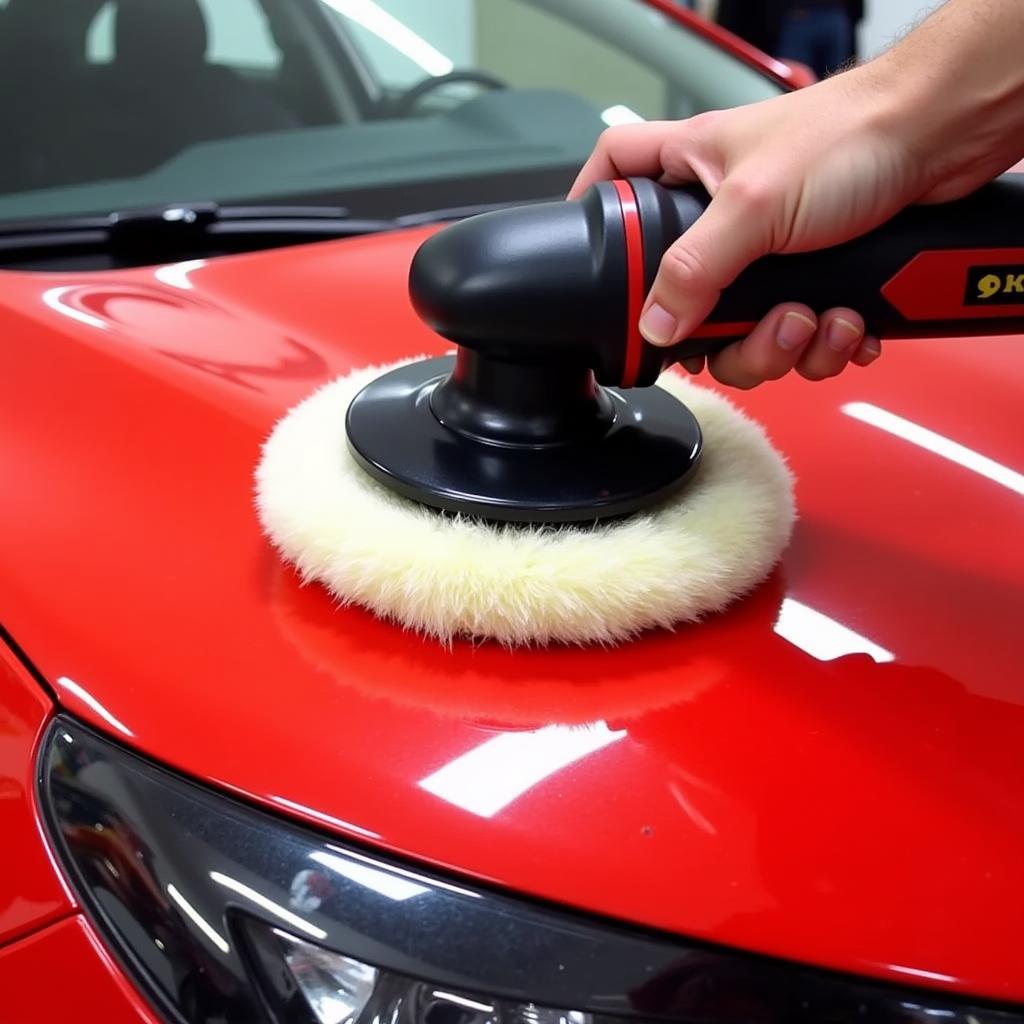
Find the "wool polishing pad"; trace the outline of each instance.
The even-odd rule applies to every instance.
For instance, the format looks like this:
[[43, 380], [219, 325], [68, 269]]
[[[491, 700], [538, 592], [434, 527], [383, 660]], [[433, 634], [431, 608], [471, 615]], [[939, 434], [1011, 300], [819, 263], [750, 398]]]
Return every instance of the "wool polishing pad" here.
[[304, 581], [319, 580], [342, 604], [357, 603], [385, 619], [447, 643], [458, 637], [491, 638], [505, 645], [619, 643], [651, 627], [669, 627], [720, 610], [765, 579], [790, 538], [794, 517], [792, 477], [761, 428], [718, 393], [698, 386], [670, 371], [657, 384], [684, 402], [696, 416], [704, 432], [704, 457], [692, 480], [672, 498], [647, 511], [597, 525], [551, 526], [500, 524], [444, 514], [399, 496], [375, 481], [354, 462], [345, 442], [345, 415], [350, 402], [365, 385], [391, 367], [365, 368], [326, 384], [287, 413], [272, 430], [256, 472], [257, 507], [262, 526], [283, 557], [296, 566]]

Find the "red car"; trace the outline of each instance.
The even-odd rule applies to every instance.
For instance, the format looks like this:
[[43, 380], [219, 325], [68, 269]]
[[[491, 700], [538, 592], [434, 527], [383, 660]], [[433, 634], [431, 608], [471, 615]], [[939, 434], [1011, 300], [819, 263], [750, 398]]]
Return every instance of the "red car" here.
[[409, 261], [434, 224], [495, 205], [562, 195], [605, 123], [683, 115], [769, 96], [789, 87], [786, 70], [667, 2], [631, 0], [232, 0], [7, 0], [0, 13], [0, 623], [0, 1020], [414, 1024], [610, 1024], [614, 1021], [1007, 1024], [1024, 1020], [1024, 675], [1019, 645], [1024, 597], [1020, 339], [899, 342], [874, 367], [816, 385], [789, 378], [738, 398], [766, 427], [797, 475], [801, 521], [781, 566], [755, 594], [703, 623], [609, 649], [518, 650], [422, 641], [299, 582], [261, 534], [253, 507], [253, 471], [271, 425], [301, 397], [350, 368], [448, 348], [415, 317], [405, 288]]

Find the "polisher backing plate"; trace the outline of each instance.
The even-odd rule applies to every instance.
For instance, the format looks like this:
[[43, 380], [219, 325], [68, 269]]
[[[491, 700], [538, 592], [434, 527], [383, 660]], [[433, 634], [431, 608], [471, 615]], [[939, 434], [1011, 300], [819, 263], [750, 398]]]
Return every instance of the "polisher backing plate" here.
[[512, 525], [446, 515], [395, 494], [360, 469], [347, 449], [344, 423], [348, 405], [364, 385], [393, 366], [364, 368], [328, 383], [289, 411], [273, 428], [256, 471], [256, 501], [261, 524], [276, 548], [306, 581], [320, 581], [342, 604], [356, 603], [405, 628], [447, 642], [457, 637], [491, 638], [505, 645], [619, 643], [653, 627], [669, 628], [722, 609], [766, 578], [790, 538], [795, 516], [792, 474], [761, 428], [717, 392], [696, 385], [670, 371], [657, 384], [686, 404], [699, 420], [706, 440], [703, 461], [685, 489], [647, 511], [597, 525]]

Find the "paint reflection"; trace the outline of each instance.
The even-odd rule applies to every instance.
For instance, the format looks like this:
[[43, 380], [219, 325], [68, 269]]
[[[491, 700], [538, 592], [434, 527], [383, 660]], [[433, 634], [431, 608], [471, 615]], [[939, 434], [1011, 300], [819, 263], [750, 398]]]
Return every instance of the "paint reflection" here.
[[581, 727], [550, 726], [536, 731], [507, 733], [492, 737], [451, 761], [419, 782], [421, 788], [452, 804], [481, 817], [492, 817], [538, 784], [580, 760], [625, 738], [626, 730], [611, 730], [604, 721]]
[[853, 402], [842, 405], [842, 411], [848, 416], [875, 427], [988, 479], [1018, 494], [1024, 495], [1024, 475], [968, 447], [910, 420], [875, 405], [863, 402]]
[[877, 663], [891, 662], [895, 658], [894, 654], [821, 612], [793, 598], [786, 597], [783, 602], [774, 629], [777, 634], [819, 661], [830, 661], [853, 654], [866, 654]]

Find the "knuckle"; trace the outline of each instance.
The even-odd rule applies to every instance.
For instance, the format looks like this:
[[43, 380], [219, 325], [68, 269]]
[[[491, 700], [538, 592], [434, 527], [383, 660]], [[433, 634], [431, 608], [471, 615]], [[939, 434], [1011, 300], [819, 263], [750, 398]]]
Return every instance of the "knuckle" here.
[[606, 128], [599, 134], [595, 148], [599, 151], [607, 153], [614, 149], [624, 134], [628, 134], [629, 125], [618, 125]]
[[670, 247], [663, 255], [660, 267], [660, 275], [663, 281], [674, 289], [686, 289], [707, 280], [707, 271], [699, 255], [690, 248], [678, 244]]
[[777, 201], [777, 191], [771, 181], [766, 178], [744, 175], [733, 177], [723, 184], [722, 189], [729, 202], [751, 215], [765, 214], [773, 208]]
[[720, 121], [721, 111], [713, 110], [711, 111], [706, 111], [693, 115], [684, 122], [685, 126], [690, 133], [694, 135], [701, 135], [713, 130]]

